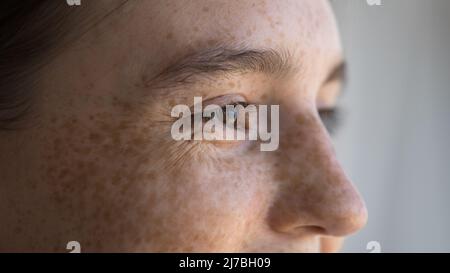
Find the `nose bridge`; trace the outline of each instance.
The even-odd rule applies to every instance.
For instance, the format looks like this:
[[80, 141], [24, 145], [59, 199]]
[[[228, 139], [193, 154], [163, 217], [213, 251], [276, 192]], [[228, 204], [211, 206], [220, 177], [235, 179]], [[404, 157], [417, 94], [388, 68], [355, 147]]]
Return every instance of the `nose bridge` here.
[[364, 204], [358, 193], [343, 171], [337, 160], [328, 135], [323, 127], [317, 114], [311, 113], [301, 113], [284, 117], [280, 125], [280, 148], [277, 154], [280, 163], [275, 178], [276, 182], [279, 186], [278, 196], [272, 207], [270, 217], [272, 227], [284, 232], [296, 232], [302, 229], [313, 229], [329, 235], [341, 236], [355, 231], [365, 224], [366, 218], [366, 213]]

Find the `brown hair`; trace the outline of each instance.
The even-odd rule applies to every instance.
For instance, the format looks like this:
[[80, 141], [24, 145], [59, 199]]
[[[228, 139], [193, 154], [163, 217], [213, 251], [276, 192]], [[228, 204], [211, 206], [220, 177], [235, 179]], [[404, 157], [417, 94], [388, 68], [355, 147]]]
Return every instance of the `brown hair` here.
[[33, 94], [30, 89], [33, 79], [32, 75], [44, 62], [44, 56], [64, 37], [67, 21], [66, 19], [71, 11], [67, 6], [66, 1], [50, 0], [2, 0], [0, 3], [0, 130], [10, 129], [14, 128], [17, 123], [21, 118], [30, 108], [30, 101]]
[[52, 59], [59, 49], [64, 48], [63, 44], [67, 43], [77, 38], [122, 6], [129, 0], [117, 1], [121, 4], [114, 7], [106, 14], [98, 14], [92, 11], [97, 1], [81, 1], [81, 6], [69, 6], [66, 0], [0, 0], [0, 130], [7, 130], [16, 129], [23, 116], [30, 111], [32, 98], [35, 94], [32, 91], [34, 72]]

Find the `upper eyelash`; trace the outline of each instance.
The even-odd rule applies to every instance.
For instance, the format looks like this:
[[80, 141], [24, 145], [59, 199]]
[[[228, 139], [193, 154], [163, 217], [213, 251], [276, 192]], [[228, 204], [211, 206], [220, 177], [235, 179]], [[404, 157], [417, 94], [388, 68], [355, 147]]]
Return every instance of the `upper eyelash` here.
[[[250, 105], [249, 103], [242, 101], [238, 101], [234, 102], [228, 103], [222, 106], [219, 106], [225, 114], [226, 112], [226, 106], [231, 106], [242, 105], [244, 108], [248, 106], [249, 105]], [[202, 113], [203, 115], [203, 112]]]
[[[237, 101], [235, 102], [231, 102], [227, 103], [224, 105], [220, 107], [225, 114], [226, 112], [226, 106], [229, 105], [235, 106], [239, 104], [243, 105], [244, 108], [249, 105], [250, 105], [250, 103], [243, 101]], [[203, 121], [207, 121], [208, 120], [212, 118], [207, 117], [203, 117], [203, 113], [204, 113], [203, 111], [199, 113], [192, 113], [191, 115], [191, 119], [193, 119], [194, 119], [195, 115], [201, 115]], [[226, 121], [226, 115], [223, 116], [224, 121]], [[195, 132], [196, 131], [192, 130], [192, 134], [191, 135], [193, 136]], [[191, 124], [193, 124], [193, 120], [192, 120]], [[207, 120], [205, 120], [206, 118]]]

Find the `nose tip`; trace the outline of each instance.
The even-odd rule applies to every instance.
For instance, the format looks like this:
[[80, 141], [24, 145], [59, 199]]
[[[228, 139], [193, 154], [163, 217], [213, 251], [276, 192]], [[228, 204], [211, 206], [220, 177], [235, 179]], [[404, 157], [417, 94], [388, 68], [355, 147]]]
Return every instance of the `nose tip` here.
[[341, 213], [329, 214], [329, 218], [323, 222], [323, 226], [325, 235], [329, 235], [338, 237], [347, 236], [351, 234], [355, 233], [361, 229], [366, 225], [368, 218], [368, 213], [366, 207], [362, 201], [357, 201], [361, 203], [357, 205], [353, 204], [352, 207]]
[[[310, 233], [339, 237], [349, 235], [356, 232], [365, 226], [368, 218], [367, 208], [361, 196], [352, 183], [348, 178], [333, 154], [324, 152], [313, 165], [305, 162], [305, 160], [295, 162], [297, 167], [290, 175], [280, 175], [278, 194], [272, 207], [270, 218], [272, 228], [285, 233], [297, 234]], [[285, 173], [289, 173], [288, 169], [279, 169]]]
[[339, 200], [322, 202], [306, 207], [293, 209], [295, 207], [290, 207], [291, 211], [287, 208], [279, 210], [275, 217], [272, 217], [271, 226], [275, 231], [296, 236], [302, 236], [306, 234], [310, 234], [340, 237], [348, 236], [360, 230], [366, 225], [368, 217], [368, 213], [365, 205], [358, 195], [357, 199], [348, 196]]
[[330, 139], [317, 117], [304, 120], [300, 125], [288, 119], [282, 124], [285, 132], [284, 139], [291, 140], [283, 144], [276, 155], [280, 163], [274, 178], [278, 187], [269, 214], [269, 223], [274, 231], [296, 235], [308, 233], [320, 235], [340, 237], [354, 233], [364, 227], [367, 221], [368, 215], [365, 204], [361, 196], [345, 173], [337, 159]]

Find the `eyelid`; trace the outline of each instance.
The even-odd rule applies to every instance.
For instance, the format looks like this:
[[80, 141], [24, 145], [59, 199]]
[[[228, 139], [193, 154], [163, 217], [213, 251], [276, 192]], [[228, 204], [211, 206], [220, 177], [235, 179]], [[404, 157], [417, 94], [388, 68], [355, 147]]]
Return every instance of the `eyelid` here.
[[[202, 109], [203, 109], [207, 106], [213, 104], [220, 106], [230, 105], [234, 103], [241, 102], [247, 102], [247, 100], [243, 95], [239, 94], [226, 94], [228, 95], [224, 95], [215, 97], [205, 100], [202, 99]], [[191, 113], [195, 114], [194, 113], [194, 106], [196, 105], [191, 104], [190, 109]]]
[[[224, 122], [224, 126], [228, 126], [230, 125], [225, 123], [227, 117], [226, 116], [227, 111], [226, 107], [230, 105], [234, 106], [237, 105], [243, 105], [244, 108], [249, 105], [249, 104], [244, 96], [239, 94], [229, 94], [225, 95], [209, 99], [204, 102], [203, 100], [202, 103], [202, 112], [196, 113], [193, 110], [194, 106], [191, 107], [191, 114], [192, 112], [191, 118], [193, 118], [197, 115], [201, 115], [200, 116], [203, 120], [203, 116], [205, 112], [205, 108], [209, 105], [215, 105], [222, 109], [223, 116]], [[245, 130], [247, 127], [247, 120], [246, 122], [246, 126]], [[238, 120], [236, 119], [235, 123]]]
[[327, 130], [330, 135], [334, 135], [344, 121], [343, 111], [342, 107], [336, 106], [334, 107], [328, 107], [320, 109], [318, 109], [318, 113], [320, 117], [323, 124]]
[[241, 102], [247, 103], [247, 100], [243, 95], [239, 94], [228, 94], [226, 95], [225, 95], [209, 99], [203, 102], [203, 108], [208, 105], [215, 104], [220, 106], [231, 105], [236, 103]]

